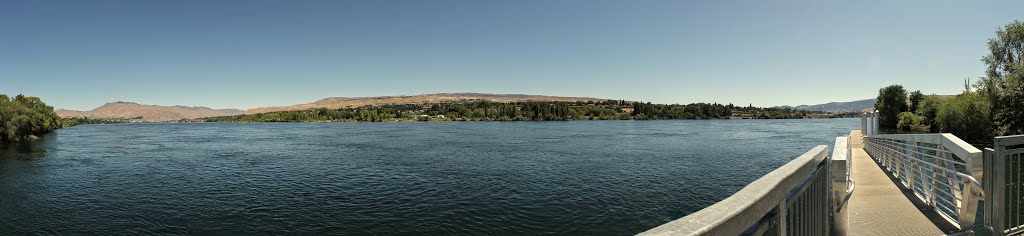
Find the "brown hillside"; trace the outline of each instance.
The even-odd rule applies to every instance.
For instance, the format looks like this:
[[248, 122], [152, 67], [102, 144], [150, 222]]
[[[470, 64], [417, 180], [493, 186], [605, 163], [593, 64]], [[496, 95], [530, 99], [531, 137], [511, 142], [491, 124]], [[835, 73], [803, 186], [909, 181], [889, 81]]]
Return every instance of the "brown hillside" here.
[[145, 105], [129, 102], [113, 102], [104, 105], [90, 111], [79, 111], [60, 109], [56, 110], [57, 114], [62, 117], [78, 117], [101, 118], [127, 118], [142, 117], [142, 121], [172, 121], [182, 119], [188, 119], [206, 117], [235, 115], [242, 114], [243, 111], [235, 109], [214, 109], [203, 107], [169, 106]]

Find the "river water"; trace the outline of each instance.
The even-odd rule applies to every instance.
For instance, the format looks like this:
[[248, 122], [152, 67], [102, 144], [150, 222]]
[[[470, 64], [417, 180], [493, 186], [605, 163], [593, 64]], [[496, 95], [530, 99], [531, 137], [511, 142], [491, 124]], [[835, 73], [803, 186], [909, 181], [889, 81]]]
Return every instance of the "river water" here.
[[0, 146], [0, 235], [23, 234], [129, 234], [162, 235], [196, 234], [235, 235], [262, 234], [341, 235], [631, 235], [692, 213], [723, 199], [754, 180], [819, 144], [832, 145], [835, 138], [859, 127], [859, 119], [818, 119], [810, 120], [697, 120], [647, 121], [332, 123], [154, 123], [74, 126], [57, 131], [34, 143]]

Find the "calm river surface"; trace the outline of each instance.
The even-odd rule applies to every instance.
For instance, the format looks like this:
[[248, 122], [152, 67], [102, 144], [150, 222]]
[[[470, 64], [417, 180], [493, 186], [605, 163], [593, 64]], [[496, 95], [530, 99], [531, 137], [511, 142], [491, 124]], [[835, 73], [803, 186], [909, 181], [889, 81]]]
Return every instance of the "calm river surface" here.
[[835, 138], [859, 127], [859, 119], [819, 119], [807, 120], [610, 121], [532, 122], [331, 123], [174, 123], [87, 125], [62, 129], [35, 143], [0, 147], [0, 235], [25, 234], [159, 234], [452, 235], [631, 235], [699, 210], [730, 195], [752, 181], [819, 144], [832, 145]]

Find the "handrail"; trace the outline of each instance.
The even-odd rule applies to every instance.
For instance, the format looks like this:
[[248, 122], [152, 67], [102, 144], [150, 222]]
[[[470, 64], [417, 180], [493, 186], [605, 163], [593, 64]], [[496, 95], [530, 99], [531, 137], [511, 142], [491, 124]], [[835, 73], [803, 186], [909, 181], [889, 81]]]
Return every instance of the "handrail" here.
[[973, 229], [979, 200], [984, 196], [983, 187], [979, 182], [985, 174], [981, 151], [953, 135], [946, 133], [936, 133], [934, 134], [878, 134], [865, 137], [866, 141], [865, 150], [899, 179], [903, 186], [913, 191], [918, 198], [929, 205], [947, 220], [959, 226], [962, 231], [969, 231]]
[[855, 188], [852, 173], [852, 151], [850, 143], [859, 137], [859, 132], [853, 131], [850, 136], [844, 137], [837, 137], [829, 163], [830, 163], [832, 197], [832, 212], [834, 220], [835, 235], [845, 235], [848, 230], [849, 222], [849, 215], [848, 202]]
[[[731, 196], [713, 205], [679, 219], [667, 223], [644, 232], [639, 235], [738, 235], [748, 232], [764, 232], [771, 230], [786, 235], [786, 231], [803, 232], [809, 235], [819, 235], [815, 232], [828, 232], [829, 205], [828, 196], [828, 166], [826, 161], [828, 145], [820, 145], [753, 182]], [[799, 209], [790, 209], [791, 204], [805, 204]], [[787, 222], [793, 219], [798, 219], [811, 222]], [[791, 227], [790, 223], [801, 227], [797, 228]], [[800, 216], [795, 218], [789, 215]]]

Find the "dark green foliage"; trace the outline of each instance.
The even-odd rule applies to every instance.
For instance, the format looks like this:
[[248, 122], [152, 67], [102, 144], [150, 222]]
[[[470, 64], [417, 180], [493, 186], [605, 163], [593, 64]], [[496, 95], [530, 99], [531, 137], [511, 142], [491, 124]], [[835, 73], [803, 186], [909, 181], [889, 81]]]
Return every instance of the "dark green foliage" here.
[[910, 93], [909, 97], [908, 98], [910, 103], [909, 110], [909, 111], [914, 112], [916, 112], [924, 98], [924, 95], [919, 91], [921, 90], [917, 90], [915, 91]]
[[990, 113], [988, 101], [978, 94], [973, 92], [966, 92], [953, 98], [948, 99], [942, 102], [939, 107], [935, 119], [935, 123], [939, 125], [941, 131], [952, 133], [964, 140], [973, 143], [986, 143], [992, 140], [994, 132], [994, 124], [988, 118]]
[[904, 131], [927, 131], [927, 126], [923, 124], [925, 124], [925, 118], [922, 116], [918, 116], [911, 112], [903, 112], [898, 115], [898, 120], [897, 129]]
[[61, 127], [60, 119], [53, 110], [54, 109], [42, 102], [39, 98], [21, 95], [10, 98], [6, 95], [0, 94], [0, 142], [17, 142], [25, 140], [34, 135], [47, 133]]
[[95, 124], [105, 124], [124, 123], [128, 123], [130, 119], [118, 118], [99, 118], [77, 117], [70, 117], [66, 118], [61, 116], [60, 121], [61, 127], [69, 127], [78, 125]]
[[939, 126], [935, 123], [935, 119], [940, 105], [945, 99], [939, 96], [933, 95], [925, 96], [921, 101], [915, 113], [919, 116], [923, 117], [922, 125], [929, 127], [928, 131], [935, 133], [940, 132]]
[[[609, 100], [602, 102], [528, 102], [500, 103], [484, 101], [475, 101], [452, 103], [392, 105], [370, 106], [355, 108], [333, 109], [320, 108], [296, 111], [287, 111], [231, 116], [203, 118], [184, 121], [215, 122], [342, 122], [425, 121], [552, 121], [577, 120], [630, 120], [699, 119], [726, 119], [731, 117], [734, 110], [750, 114], [752, 118], [774, 119], [791, 118], [804, 118], [814, 114], [820, 114], [816, 117], [830, 117], [826, 114], [786, 109], [743, 107], [735, 107], [731, 105], [700, 103], [685, 105], [674, 104], [670, 105]], [[625, 109], [633, 109], [628, 114]]]
[[890, 85], [879, 90], [879, 94], [876, 100], [875, 109], [879, 111], [879, 122], [881, 127], [892, 128], [896, 128], [898, 121], [898, 114], [908, 110], [907, 102], [907, 91], [900, 85]]
[[632, 104], [633, 110], [631, 114], [636, 119], [651, 119], [655, 120], [660, 119], [716, 119], [729, 118], [732, 113], [727, 106], [717, 104], [699, 103], [695, 103], [687, 105], [678, 105], [680, 104], [669, 105], [642, 103], [637, 102]]

